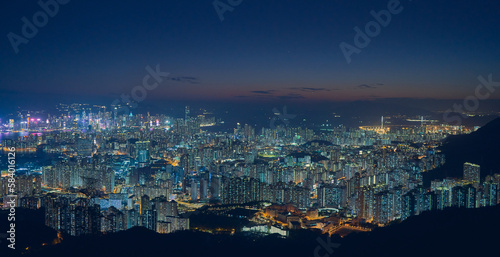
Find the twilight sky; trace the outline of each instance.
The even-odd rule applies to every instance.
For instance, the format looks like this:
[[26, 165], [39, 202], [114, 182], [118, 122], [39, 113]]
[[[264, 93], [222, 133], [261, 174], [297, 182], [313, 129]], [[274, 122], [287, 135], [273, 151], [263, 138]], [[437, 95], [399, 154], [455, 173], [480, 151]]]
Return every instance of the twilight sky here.
[[[160, 65], [162, 71], [171, 73], [169, 78], [153, 91], [148, 92], [147, 100], [228, 100], [233, 101], [274, 100], [328, 100], [337, 101], [388, 98], [416, 98], [461, 99], [474, 93], [478, 76], [492, 74], [495, 81], [500, 80], [500, 2], [490, 0], [471, 1], [419, 0], [400, 0], [402, 11], [393, 15], [389, 24], [381, 30], [359, 54], [352, 54], [352, 63], [347, 63], [339, 46], [342, 41], [354, 46], [355, 26], [363, 29], [367, 23], [374, 20], [369, 11], [385, 11], [390, 0], [344, 1], [324, 0], [311, 1], [287, 0], [266, 1], [245, 0], [232, 11], [226, 11], [222, 22], [213, 5], [213, 0], [117, 1], [70, 1], [59, 9], [27, 44], [19, 44], [17, 55], [9, 40], [9, 32], [22, 36], [23, 16], [32, 21], [35, 13], [43, 9], [34, 1], [20, 0], [3, 2], [0, 9], [1, 32], [4, 36], [0, 43], [0, 91], [4, 103], [21, 104], [25, 101], [70, 101], [93, 99], [111, 100], [122, 94], [129, 94], [134, 87], [142, 84], [143, 77], [148, 74], [145, 67]], [[500, 99], [500, 94], [493, 94], [492, 99]]]

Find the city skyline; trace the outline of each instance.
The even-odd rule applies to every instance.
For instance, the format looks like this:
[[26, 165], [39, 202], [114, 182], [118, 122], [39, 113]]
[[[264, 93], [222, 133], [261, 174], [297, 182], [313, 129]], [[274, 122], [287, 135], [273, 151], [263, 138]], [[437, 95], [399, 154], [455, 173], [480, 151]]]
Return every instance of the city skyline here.
[[54, 256], [275, 256], [349, 257], [360, 256], [487, 256], [496, 251], [497, 239], [489, 233], [500, 226], [500, 46], [500, 5], [498, 1], [364, 0], [348, 1], [260, 0], [172, 0], [122, 1], [23, 0], [4, 2], [0, 11], [0, 104], [0, 256]]
[[[108, 235], [122, 237], [121, 231], [140, 234], [149, 231], [160, 235], [169, 234], [177, 237], [199, 233], [222, 235], [248, 240], [278, 238], [292, 242], [298, 233], [311, 232], [304, 240], [334, 240], [330, 246], [343, 252], [351, 252], [342, 243], [355, 238], [350, 234], [380, 232], [379, 227], [390, 227], [415, 221], [414, 217], [421, 216], [425, 219], [441, 213], [458, 213], [460, 209], [478, 209], [486, 213], [494, 210], [500, 202], [500, 174], [496, 157], [500, 117], [483, 126], [454, 126], [432, 119], [410, 119], [406, 116], [381, 116], [379, 124], [355, 127], [323, 125], [310, 128], [290, 125], [287, 119], [294, 119], [293, 115], [277, 114], [278, 123], [259, 129], [247, 124], [235, 124], [231, 133], [218, 130], [224, 122], [214, 113], [197, 114], [189, 105], [183, 108], [184, 116], [175, 118], [165, 114], [148, 115], [118, 113], [118, 109], [80, 104], [58, 106], [59, 113], [49, 113], [46, 120], [39, 119], [30, 112], [19, 112], [17, 118], [1, 124], [0, 196], [3, 215], [11, 222], [8, 247], [14, 249], [16, 254], [43, 254], [68, 246], [70, 239]], [[24, 239], [23, 220], [17, 220], [17, 215], [28, 215], [37, 221], [32, 226], [42, 226], [48, 231], [35, 237], [39, 244]], [[320, 242], [314, 250], [304, 247], [317, 257], [319, 251], [329, 251]], [[457, 157], [452, 150], [463, 155]], [[482, 145], [478, 150], [473, 144]]]

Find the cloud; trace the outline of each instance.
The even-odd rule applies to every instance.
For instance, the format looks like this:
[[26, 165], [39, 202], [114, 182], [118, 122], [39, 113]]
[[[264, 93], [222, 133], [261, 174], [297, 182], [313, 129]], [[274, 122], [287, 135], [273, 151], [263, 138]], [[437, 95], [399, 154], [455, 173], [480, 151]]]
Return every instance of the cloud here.
[[251, 95], [238, 95], [233, 97], [238, 98], [249, 98], [270, 99], [278, 99], [282, 100], [299, 99], [304, 99], [305, 97], [299, 94], [295, 93], [290, 93], [286, 95], [273, 95], [273, 93], [277, 90], [268, 90], [264, 91], [250, 91], [250, 92], [255, 94]]
[[385, 84], [379, 83], [376, 83], [372, 84], [363, 84], [356, 86], [360, 89], [375, 89], [379, 87], [379, 86], [383, 86]]
[[276, 91], [274, 90], [261, 90], [259, 91], [250, 91], [251, 93], [258, 94], [272, 94]]
[[295, 90], [306, 92], [311, 92], [326, 91], [339, 90], [337, 89], [330, 89], [322, 88], [306, 87], [293, 87], [288, 89]]
[[198, 84], [200, 83], [198, 78], [197, 77], [187, 76], [171, 76], [173, 77], [168, 77], [167, 80], [169, 80], [177, 82], [186, 83], [194, 84]]
[[376, 86], [372, 86], [365, 84], [361, 84], [363, 85], [358, 85], [358, 88], [363, 89], [373, 89], [377, 88]]

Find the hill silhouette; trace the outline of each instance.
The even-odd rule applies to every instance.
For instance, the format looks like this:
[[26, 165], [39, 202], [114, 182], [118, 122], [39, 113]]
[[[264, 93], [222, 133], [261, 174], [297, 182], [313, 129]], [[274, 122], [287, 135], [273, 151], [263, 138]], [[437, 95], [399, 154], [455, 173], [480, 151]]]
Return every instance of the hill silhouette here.
[[497, 230], [500, 226], [500, 221], [498, 217], [500, 213], [500, 205], [491, 207], [472, 209], [465, 209], [451, 208], [440, 211], [427, 212], [417, 216], [413, 216], [401, 223], [378, 229], [371, 232], [353, 234], [341, 241], [342, 246], [331, 257], [351, 257], [382, 256], [386, 257], [415, 256], [489, 256], [498, 256], [498, 242]]
[[[22, 256], [72, 256], [76, 257], [101, 256], [123, 256], [127, 257], [146, 256], [277, 256], [285, 253], [289, 255], [298, 254], [297, 256], [307, 256], [311, 255], [316, 244], [314, 240], [318, 235], [308, 231], [300, 231], [299, 234], [304, 234], [308, 236], [298, 235], [302, 238], [309, 238], [308, 242], [301, 239], [302, 244], [298, 244], [298, 239], [287, 240], [273, 235], [265, 237], [255, 237], [220, 235], [213, 235], [208, 233], [191, 231], [184, 231], [171, 234], [159, 234], [142, 227], [135, 227], [126, 231], [105, 235], [74, 237], [64, 238], [63, 243], [45, 248], [39, 251], [34, 251]], [[297, 243], [291, 245], [292, 241]]]
[[[315, 257], [314, 250], [320, 249], [318, 256], [333, 257], [382, 256], [481, 256], [498, 252], [496, 231], [500, 226], [500, 205], [477, 209], [462, 209], [452, 208], [441, 211], [428, 212], [420, 215], [411, 217], [403, 222], [382, 228], [378, 228], [371, 232], [350, 234], [344, 238], [335, 236], [328, 240], [325, 235], [310, 231], [303, 230], [291, 231], [290, 236], [286, 239], [271, 235], [266, 237], [255, 237], [239, 235], [215, 235], [201, 232], [187, 231], [162, 235], [141, 227], [136, 227], [129, 230], [111, 234], [75, 237], [65, 236], [62, 243], [33, 249], [21, 256], [73, 256], [77, 257], [82, 256], [198, 256], [308, 256]], [[321, 247], [318, 238], [322, 238], [323, 242], [340, 243], [339, 247], [329, 254]], [[47, 231], [41, 231], [33, 230], [31, 236], [37, 236], [39, 241], [44, 237], [48, 236]], [[10, 251], [6, 256], [20, 256], [20, 251], [15, 252]]]
[[[50, 245], [57, 237], [57, 231], [54, 230], [44, 225], [44, 209], [32, 210], [21, 208], [16, 208], [15, 217], [15, 244], [16, 252], [6, 246], [11, 243], [4, 238], [0, 238], [0, 256], [11, 256], [12, 253], [18, 253], [27, 248], [28, 246], [35, 249], [42, 248], [42, 244]], [[0, 213], [0, 233], [6, 233], [9, 229], [11, 223], [8, 219], [8, 211], [3, 209]]]
[[500, 173], [500, 118], [497, 118], [471, 134], [452, 136], [448, 137], [440, 148], [446, 157], [446, 162], [443, 166], [424, 174], [424, 185], [429, 186], [431, 180], [438, 179], [442, 179], [448, 177], [455, 177], [459, 178], [463, 176], [463, 163], [468, 162], [477, 164], [481, 166], [481, 178], [484, 179], [487, 175], [491, 175], [495, 173]]

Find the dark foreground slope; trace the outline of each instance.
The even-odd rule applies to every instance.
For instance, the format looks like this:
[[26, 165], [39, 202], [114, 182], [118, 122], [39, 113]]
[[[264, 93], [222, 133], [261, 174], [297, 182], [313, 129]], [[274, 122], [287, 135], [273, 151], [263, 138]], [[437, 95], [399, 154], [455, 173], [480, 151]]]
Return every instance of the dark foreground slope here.
[[[330, 241], [341, 245], [330, 254], [318, 242], [318, 234], [308, 231], [298, 231], [286, 240], [272, 236], [257, 238], [241, 236], [215, 235], [198, 232], [183, 232], [165, 235], [158, 234], [143, 228], [135, 228], [118, 233], [98, 236], [72, 237], [66, 236], [61, 244], [32, 248], [22, 256], [72, 256], [76, 257], [83, 256], [193, 256], [305, 256], [317, 257], [321, 256], [325, 257], [336, 256], [342, 257], [361, 256], [469, 256], [498, 256], [499, 250], [497, 244], [500, 226], [500, 206], [479, 209], [450, 209], [443, 211], [425, 213], [421, 215], [412, 217], [404, 222], [375, 230], [368, 233], [351, 234], [344, 238], [334, 237]], [[39, 237], [51, 237], [55, 235], [50, 231], [30, 231]], [[6, 250], [2, 244], [1, 256], [14, 256], [14, 252]], [[17, 233], [26, 233], [29, 231], [21, 230]], [[35, 242], [40, 243], [42, 239], [38, 238]], [[322, 235], [324, 242], [329, 241]]]
[[[6, 210], [0, 210], [0, 256], [9, 256], [14, 252], [20, 252], [24, 250], [28, 247], [41, 247], [43, 244], [48, 245], [52, 244], [57, 237], [57, 232], [54, 230], [44, 225], [44, 209], [32, 210], [17, 208], [14, 216], [15, 220], [8, 220], [8, 216], [9, 212]], [[10, 229], [11, 224], [14, 225], [15, 245], [16, 251], [13, 251], [7, 247], [11, 243], [4, 237], [11, 237], [6, 234]], [[9, 253], [6, 255], [3, 253]]]
[[500, 225], [500, 206], [475, 209], [459, 209], [453, 208], [442, 211], [430, 212], [411, 217], [404, 222], [387, 227], [378, 229], [369, 233], [359, 233], [345, 238], [341, 241], [342, 245], [334, 256], [355, 257], [382, 256], [386, 257], [417, 256], [425, 257], [434, 256], [500, 256], [500, 250], [498, 244]]
[[471, 134], [454, 136], [447, 138], [441, 148], [446, 157], [446, 165], [425, 174], [425, 184], [430, 186], [430, 181], [434, 179], [440, 179], [448, 177], [462, 177], [463, 171], [463, 163], [469, 162], [481, 165], [481, 177], [484, 179], [487, 175], [491, 175], [495, 173], [500, 173], [500, 118], [497, 118]]

